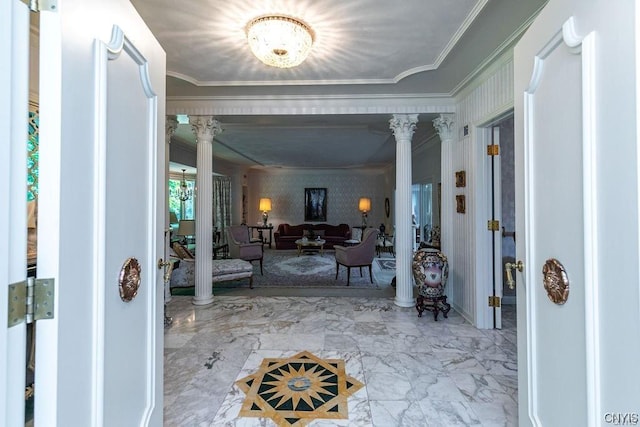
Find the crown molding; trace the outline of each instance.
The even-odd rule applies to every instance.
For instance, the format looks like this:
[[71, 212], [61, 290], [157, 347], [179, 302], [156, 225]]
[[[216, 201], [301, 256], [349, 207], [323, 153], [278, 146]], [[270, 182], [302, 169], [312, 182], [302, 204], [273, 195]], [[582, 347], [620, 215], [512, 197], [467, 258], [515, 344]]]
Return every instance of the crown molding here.
[[391, 114], [448, 113], [455, 112], [455, 99], [448, 95], [436, 94], [410, 94], [406, 95], [302, 95], [225, 97], [215, 96], [200, 97], [196, 96], [177, 96], [167, 97], [166, 108], [166, 115], [184, 114], [191, 115], [315, 115], [338, 114]]

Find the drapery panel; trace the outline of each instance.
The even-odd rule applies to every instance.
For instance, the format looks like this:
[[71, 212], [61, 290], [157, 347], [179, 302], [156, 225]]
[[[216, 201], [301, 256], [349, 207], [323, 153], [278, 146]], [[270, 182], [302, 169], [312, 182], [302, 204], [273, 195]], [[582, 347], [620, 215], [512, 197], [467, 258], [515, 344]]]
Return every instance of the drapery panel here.
[[220, 232], [221, 240], [226, 241], [226, 229], [231, 223], [231, 178], [224, 176], [213, 176], [213, 226]]

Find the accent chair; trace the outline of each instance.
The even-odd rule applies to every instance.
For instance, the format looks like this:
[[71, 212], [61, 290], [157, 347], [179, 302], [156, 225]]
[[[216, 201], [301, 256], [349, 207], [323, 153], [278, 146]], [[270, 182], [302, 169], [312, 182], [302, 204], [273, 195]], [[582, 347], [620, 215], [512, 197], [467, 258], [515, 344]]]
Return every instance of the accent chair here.
[[229, 251], [231, 258], [236, 258], [251, 262], [258, 260], [260, 263], [260, 267], [261, 275], [263, 275], [263, 254], [264, 254], [262, 242], [251, 242], [250, 239], [249, 228], [245, 225], [239, 225], [235, 226], [229, 226], [226, 231], [228, 239]]
[[347, 267], [347, 287], [350, 283], [350, 271], [351, 267], [359, 267], [362, 278], [362, 267], [368, 266], [371, 283], [373, 283], [372, 274], [372, 263], [376, 253], [376, 242], [378, 230], [373, 228], [366, 228], [363, 233], [361, 242], [357, 245], [346, 247], [338, 245], [334, 245], [336, 264], [336, 279], [337, 281], [340, 264]]

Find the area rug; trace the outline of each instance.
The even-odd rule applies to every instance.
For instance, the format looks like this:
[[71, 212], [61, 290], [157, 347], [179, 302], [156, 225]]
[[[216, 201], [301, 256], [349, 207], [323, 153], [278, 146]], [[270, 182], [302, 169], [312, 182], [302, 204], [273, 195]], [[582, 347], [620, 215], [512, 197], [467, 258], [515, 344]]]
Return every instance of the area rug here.
[[396, 267], [396, 260], [392, 258], [377, 258], [376, 261], [381, 269], [384, 270], [390, 271], [391, 270], [395, 271]]
[[[340, 266], [337, 281], [335, 277], [336, 273], [335, 255], [333, 251], [325, 251], [322, 256], [317, 252], [303, 253], [298, 255], [296, 250], [274, 250], [265, 252], [263, 263], [264, 276], [260, 274], [259, 264], [254, 262], [254, 274], [253, 279], [254, 287], [346, 287], [347, 281], [347, 267]], [[362, 278], [359, 268], [351, 268], [350, 287], [359, 288], [369, 288], [374, 289], [389, 285], [389, 280], [375, 261], [372, 266], [373, 278], [373, 283], [371, 283], [367, 266], [362, 268]], [[248, 281], [239, 281], [223, 282], [215, 283], [214, 288], [248, 286]]]
[[248, 417], [270, 418], [280, 427], [300, 427], [305, 426], [314, 419], [349, 419], [347, 399], [365, 385], [345, 373], [345, 361], [340, 359], [321, 359], [306, 350], [291, 357], [285, 358], [265, 358], [257, 372], [239, 380], [235, 383], [246, 395], [238, 416]]

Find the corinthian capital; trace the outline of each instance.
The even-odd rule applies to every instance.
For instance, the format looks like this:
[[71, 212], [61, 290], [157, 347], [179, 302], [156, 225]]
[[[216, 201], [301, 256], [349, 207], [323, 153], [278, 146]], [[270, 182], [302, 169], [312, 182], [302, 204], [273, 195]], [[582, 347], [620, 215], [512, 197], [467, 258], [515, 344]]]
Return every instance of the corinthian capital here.
[[166, 144], [170, 144], [171, 140], [170, 140], [172, 135], [174, 134], [178, 124], [177, 117], [178, 116], [172, 115], [167, 115], [165, 121], [165, 132]]
[[454, 118], [453, 114], [441, 114], [440, 117], [433, 120], [433, 124], [437, 131], [440, 137], [441, 141], [450, 140], [453, 138], [454, 123], [453, 118]]
[[392, 119], [389, 120], [390, 128], [393, 132], [396, 139], [411, 139], [415, 130], [416, 125], [418, 121], [418, 114], [394, 114]]
[[212, 142], [215, 135], [216, 135], [222, 132], [222, 129], [219, 121], [215, 120], [213, 116], [189, 116], [189, 122], [196, 137], [198, 142]]

